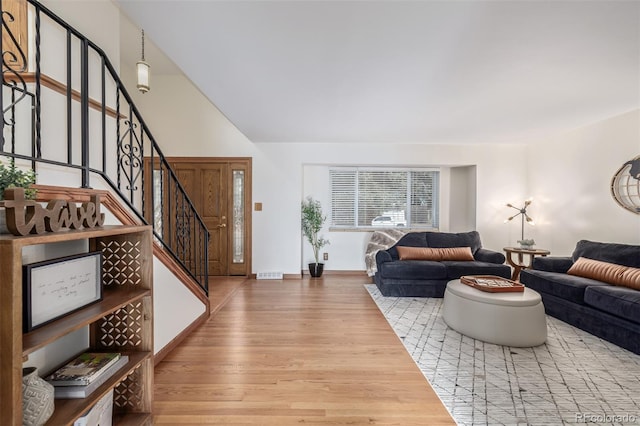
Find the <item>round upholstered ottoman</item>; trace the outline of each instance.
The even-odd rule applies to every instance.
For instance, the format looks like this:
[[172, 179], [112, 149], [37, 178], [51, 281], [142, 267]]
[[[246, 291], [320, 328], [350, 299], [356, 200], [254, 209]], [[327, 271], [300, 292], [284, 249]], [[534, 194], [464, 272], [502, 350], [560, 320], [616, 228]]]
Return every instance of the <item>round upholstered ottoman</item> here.
[[443, 319], [448, 326], [464, 335], [493, 344], [517, 347], [529, 347], [541, 345], [545, 342], [547, 335], [546, 317], [540, 295], [534, 290], [527, 288], [522, 292], [491, 293], [478, 290], [470, 286], [463, 284], [459, 280], [449, 281], [445, 292], [443, 306]]

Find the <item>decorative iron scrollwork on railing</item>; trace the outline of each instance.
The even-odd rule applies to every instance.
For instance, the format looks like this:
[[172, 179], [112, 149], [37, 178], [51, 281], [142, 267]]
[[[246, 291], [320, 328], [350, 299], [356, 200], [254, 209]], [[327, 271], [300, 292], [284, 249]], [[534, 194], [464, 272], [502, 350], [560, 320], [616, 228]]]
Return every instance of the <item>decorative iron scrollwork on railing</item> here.
[[191, 236], [190, 230], [191, 226], [190, 221], [190, 216], [185, 204], [184, 196], [177, 191], [174, 191], [175, 195], [175, 236], [176, 238], [175, 243], [176, 251], [181, 254], [181, 256], [185, 261], [185, 263], [189, 264], [191, 259], [190, 252]]
[[[2, 58], [2, 63], [3, 85], [9, 86], [12, 90], [11, 102], [2, 108], [3, 120], [5, 126], [15, 127], [15, 106], [23, 99], [27, 96], [27, 89], [25, 80], [20, 74], [26, 71], [26, 57], [10, 28], [7, 22], [14, 22], [14, 18], [12, 14], [7, 11], [2, 11], [2, 32], [6, 34], [11, 42], [11, 46], [7, 49], [7, 46], [3, 45]], [[4, 150], [4, 136], [0, 143], [0, 150]], [[15, 94], [16, 92], [20, 93], [16, 98]], [[18, 68], [13, 64], [19, 64]], [[7, 115], [11, 110], [11, 116]]]
[[122, 190], [122, 175], [126, 181], [124, 182], [126, 190], [131, 192], [139, 190], [137, 182], [141, 177], [142, 171], [143, 155], [142, 144], [136, 132], [138, 125], [130, 120], [124, 120], [126, 130], [118, 142], [118, 185]]

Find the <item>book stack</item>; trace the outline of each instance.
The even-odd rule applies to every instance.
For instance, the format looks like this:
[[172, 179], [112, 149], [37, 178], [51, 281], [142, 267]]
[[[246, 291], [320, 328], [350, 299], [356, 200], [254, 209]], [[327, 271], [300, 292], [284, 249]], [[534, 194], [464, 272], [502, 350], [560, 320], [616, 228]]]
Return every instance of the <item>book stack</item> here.
[[72, 360], [45, 378], [45, 380], [54, 386], [55, 390], [55, 398], [85, 398], [98, 388], [102, 384], [128, 362], [128, 356], [117, 353], [105, 353], [85, 352]]

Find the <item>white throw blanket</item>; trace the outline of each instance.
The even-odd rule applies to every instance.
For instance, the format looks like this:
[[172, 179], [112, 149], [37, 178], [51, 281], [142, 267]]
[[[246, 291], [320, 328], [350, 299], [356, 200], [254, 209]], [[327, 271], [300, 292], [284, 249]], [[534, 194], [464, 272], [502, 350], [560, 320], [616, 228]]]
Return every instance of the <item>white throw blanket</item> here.
[[385, 250], [392, 246], [403, 236], [410, 231], [396, 228], [390, 228], [388, 229], [383, 229], [376, 231], [374, 231], [367, 246], [365, 254], [365, 262], [367, 270], [367, 275], [371, 277], [374, 276], [377, 270], [377, 266], [375, 257], [377, 252], [380, 250]]

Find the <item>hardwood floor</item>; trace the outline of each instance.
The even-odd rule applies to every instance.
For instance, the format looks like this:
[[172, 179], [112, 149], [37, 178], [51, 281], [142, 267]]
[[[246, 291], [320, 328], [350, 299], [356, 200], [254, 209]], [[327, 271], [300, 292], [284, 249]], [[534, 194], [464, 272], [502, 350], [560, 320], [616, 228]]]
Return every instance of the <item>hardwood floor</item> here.
[[156, 366], [154, 424], [290, 425], [295, 424], [328, 425], [365, 424], [388, 425], [456, 425], [362, 285], [369, 280], [365, 277], [330, 275], [318, 280], [248, 281], [240, 287], [223, 307]]

